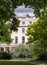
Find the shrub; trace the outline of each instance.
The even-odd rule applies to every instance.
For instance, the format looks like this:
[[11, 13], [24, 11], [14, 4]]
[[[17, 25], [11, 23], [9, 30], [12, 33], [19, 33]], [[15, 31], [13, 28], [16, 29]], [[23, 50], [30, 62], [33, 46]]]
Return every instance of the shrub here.
[[25, 55], [21, 53], [22, 54], [19, 54], [20, 59], [21, 58], [25, 58], [26, 56]]
[[19, 46], [15, 47], [15, 49], [13, 49], [11, 53], [12, 53], [12, 57], [15, 58], [19, 58], [17, 57], [21, 58], [19, 57], [24, 58], [26, 58], [24, 57], [29, 58], [31, 57], [31, 50], [29, 46], [28, 45], [20, 44], [22, 45], [17, 45]]
[[6, 52], [0, 52], [0, 59], [11, 59], [12, 57], [10, 53]]
[[47, 53], [42, 53], [44, 54], [40, 54], [38, 60], [47, 60]]
[[47, 48], [45, 49], [43, 45], [43, 43], [38, 40], [39, 41], [35, 41], [32, 46], [32, 57], [33, 59], [42, 60], [47, 60]]

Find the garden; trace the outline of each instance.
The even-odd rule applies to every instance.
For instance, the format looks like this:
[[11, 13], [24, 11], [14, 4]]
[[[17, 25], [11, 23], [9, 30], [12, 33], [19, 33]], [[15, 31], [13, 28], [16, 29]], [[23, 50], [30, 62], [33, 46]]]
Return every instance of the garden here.
[[23, 44], [19, 45], [10, 52], [0, 52], [0, 65], [47, 65], [47, 61], [44, 60], [45, 55], [43, 54], [44, 55], [41, 54], [37, 59], [37, 56], [36, 55], [32, 55], [33, 53], [31, 49], [32, 45], [26, 45]]
[[[28, 43], [27, 45], [22, 44], [24, 45], [19, 45], [16, 47], [14, 48], [16, 49], [11, 50], [11, 53], [10, 51], [8, 52], [4, 51], [6, 52], [2, 51], [0, 51], [0, 65], [47, 65], [47, 0], [0, 0], [0, 42], [3, 43], [7, 43], [8, 45], [12, 42], [11, 35], [12, 31], [17, 31], [19, 26], [20, 21], [18, 20], [17, 19], [17, 18], [14, 11], [15, 11], [15, 7], [16, 9], [18, 5], [19, 6], [23, 4], [26, 6], [24, 7], [32, 7], [34, 9], [34, 13], [37, 18], [39, 18], [38, 21], [37, 21], [31, 25], [28, 26], [26, 35], [29, 36], [27, 44]], [[27, 59], [28, 57], [28, 61], [26, 61]], [[23, 60], [24, 58], [24, 62]], [[30, 59], [32, 60], [29, 60]]]

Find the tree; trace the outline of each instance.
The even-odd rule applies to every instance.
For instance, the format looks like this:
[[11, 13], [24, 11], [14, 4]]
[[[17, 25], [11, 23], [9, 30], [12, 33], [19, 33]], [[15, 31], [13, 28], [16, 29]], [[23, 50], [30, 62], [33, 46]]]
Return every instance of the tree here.
[[[13, 5], [11, 1], [12, 0], [0, 0], [0, 22], [5, 22], [3, 23], [9, 22], [7, 23], [11, 22], [12, 26], [11, 24], [11, 27], [15, 27], [11, 30], [17, 30], [17, 28], [19, 25], [18, 26], [19, 22], [16, 18], [15, 11], [14, 13], [15, 8], [14, 10]], [[16, 24], [15, 25], [15, 23], [16, 23]], [[10, 29], [11, 29], [11, 28], [10, 27]]]
[[[27, 33], [28, 37], [29, 35], [28, 42], [29, 43], [35, 43], [35, 46], [37, 43], [37, 46], [40, 46], [35, 48], [37, 49], [35, 50], [40, 50], [37, 52], [42, 51], [44, 51], [42, 52], [46, 54], [47, 52], [47, 21], [46, 21], [42, 18], [41, 17], [38, 21], [33, 24], [28, 26]], [[38, 41], [39, 43], [41, 45], [38, 45]], [[45, 58], [46, 58], [46, 57], [45, 56]]]
[[18, 6], [19, 5], [23, 4], [24, 2], [25, 6], [29, 7], [28, 6], [33, 8], [34, 10], [34, 14], [35, 12], [36, 16], [40, 16], [39, 17], [44, 15], [44, 10], [46, 13], [47, 9], [47, 0], [11, 0], [13, 4], [13, 6], [14, 8]]
[[2, 22], [0, 22], [0, 42], [5, 43], [3, 42], [8, 43], [10, 43], [12, 41], [9, 29], [9, 26], [5, 24]]
[[19, 22], [16, 18], [16, 15], [15, 15], [13, 6], [11, 0], [0, 0], [0, 42], [3, 42], [1, 41], [6, 42], [10, 42], [11, 41], [11, 37], [10, 33], [12, 33], [9, 31], [15, 30], [13, 31], [17, 31], [17, 27], [19, 26]]
[[[27, 35], [29, 36], [28, 41], [28, 43], [36, 43], [32, 45], [35, 46], [35, 51], [33, 52], [37, 53], [41, 53], [39, 52], [43, 53], [42, 52], [46, 54], [47, 52], [47, 0], [28, 0], [30, 1], [26, 4], [29, 6], [33, 6], [32, 7], [34, 10], [34, 15], [35, 13], [36, 17], [39, 17], [39, 20], [35, 23], [31, 25], [29, 25], [27, 31]], [[46, 60], [46, 56], [45, 54], [45, 58]], [[38, 45], [38, 43], [39, 43], [39, 44]], [[37, 45], [37, 46], [36, 47], [36, 45]]]

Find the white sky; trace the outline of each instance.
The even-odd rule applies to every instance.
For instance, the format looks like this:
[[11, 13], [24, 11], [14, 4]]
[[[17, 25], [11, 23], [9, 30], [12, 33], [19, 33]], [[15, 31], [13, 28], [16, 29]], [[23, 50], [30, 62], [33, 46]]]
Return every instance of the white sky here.
[[15, 12], [18, 17], [20, 16], [23, 17], [21, 16], [26, 16], [28, 13], [30, 16], [34, 16], [33, 11], [35, 11], [31, 8], [25, 8], [25, 6], [21, 5], [23, 6], [18, 6], [15, 10]]

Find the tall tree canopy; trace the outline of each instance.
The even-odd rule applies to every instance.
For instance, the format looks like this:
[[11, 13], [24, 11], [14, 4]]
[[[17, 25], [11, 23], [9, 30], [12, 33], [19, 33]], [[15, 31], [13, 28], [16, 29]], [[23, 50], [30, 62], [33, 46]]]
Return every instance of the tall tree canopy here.
[[38, 55], [45, 54], [43, 59], [45, 59], [46, 61], [47, 57], [46, 54], [47, 56], [47, 0], [31, 0], [32, 4], [30, 5], [34, 8], [34, 12], [37, 17], [39, 17], [39, 20], [33, 24], [28, 26], [27, 32], [27, 36], [29, 36], [28, 41], [28, 43], [35, 43], [33, 45], [34, 51], [35, 49], [34, 53], [36, 53]]
[[[19, 23], [20, 22], [16, 19], [16, 15], [15, 15], [13, 6], [11, 0], [0, 0], [0, 22], [5, 22], [3, 23], [9, 22], [7, 23], [11, 22], [12, 26], [11, 24], [12, 30], [17, 30], [17, 27]], [[14, 27], [14, 28], [13, 29], [13, 27]], [[10, 27], [10, 29], [11, 29], [11, 28]]]
[[[47, 52], [47, 21], [45, 19], [41, 18], [38, 20], [38, 21], [33, 24], [28, 26], [27, 32], [27, 36], [29, 36], [28, 41], [28, 43], [33, 43], [34, 54], [38, 55], [43, 54], [45, 54], [45, 58], [42, 58], [46, 60], [47, 58], [46, 56]], [[45, 18], [46, 18], [46, 17], [45, 16]]]
[[44, 11], [47, 11], [47, 0], [11, 0], [13, 4], [14, 9], [16, 7], [18, 6], [16, 5], [20, 5], [24, 3], [26, 7], [27, 6], [32, 7], [34, 10], [34, 14], [35, 12], [36, 16], [43, 16], [44, 15]]
[[[19, 26], [19, 22], [16, 18], [16, 16], [14, 12], [14, 10], [11, 0], [0, 0], [0, 42], [10, 42], [11, 41], [11, 37], [10, 32], [12, 30], [17, 31], [17, 27]], [[7, 25], [7, 23], [8, 23], [8, 24]]]
[[33, 24], [28, 26], [27, 32], [27, 36], [29, 36], [29, 43], [33, 42], [38, 40], [44, 43], [47, 43], [47, 21], [46, 21], [42, 18], [41, 17], [38, 21]]

